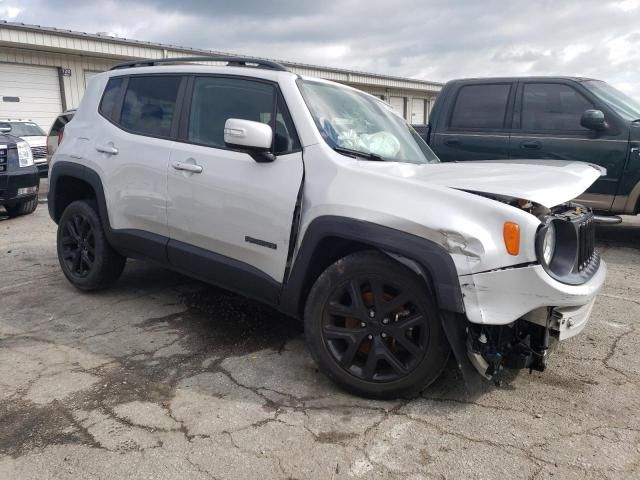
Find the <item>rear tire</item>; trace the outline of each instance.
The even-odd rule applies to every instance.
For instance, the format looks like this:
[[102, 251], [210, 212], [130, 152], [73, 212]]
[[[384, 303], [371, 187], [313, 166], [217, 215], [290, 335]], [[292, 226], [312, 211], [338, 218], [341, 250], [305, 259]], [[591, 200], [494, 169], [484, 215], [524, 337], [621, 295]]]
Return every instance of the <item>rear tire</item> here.
[[446, 365], [450, 350], [441, 322], [440, 315], [422, 278], [405, 266], [377, 251], [366, 251], [352, 254], [334, 263], [321, 274], [312, 288], [307, 300], [304, 313], [305, 333], [309, 350], [321, 371], [342, 388], [361, 396], [385, 399], [415, 395], [436, 380]]
[[9, 217], [13, 218], [16, 217], [33, 213], [36, 209], [38, 205], [38, 196], [36, 191], [36, 195], [32, 199], [16, 203], [12, 205], [5, 205], [5, 208]]
[[67, 279], [77, 288], [83, 290], [94, 290], [106, 288], [111, 285], [120, 277], [126, 262], [126, 258], [116, 252], [109, 244], [104, 233], [95, 203], [87, 201], [75, 201], [66, 207], [60, 219], [57, 234], [57, 246], [58, 258], [63, 272]]

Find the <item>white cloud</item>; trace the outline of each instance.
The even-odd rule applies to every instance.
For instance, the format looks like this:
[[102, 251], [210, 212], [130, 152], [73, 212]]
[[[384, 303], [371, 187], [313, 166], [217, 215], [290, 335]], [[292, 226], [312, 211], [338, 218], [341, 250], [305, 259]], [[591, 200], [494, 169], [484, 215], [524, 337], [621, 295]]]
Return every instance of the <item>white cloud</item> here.
[[9, 5], [3, 5], [3, 1], [0, 5], [0, 16], [11, 20], [15, 20], [22, 11], [22, 9], [18, 7]]
[[[469, 76], [524, 75], [581, 75], [604, 79], [640, 98], [640, 26], [637, 21], [640, 0], [605, 1], [599, 0], [510, 0], [461, 1], [437, 0], [326, 0], [322, 2], [307, 2], [296, 0], [234, 0], [139, 0], [135, 3], [122, 0], [48, 2], [44, 0], [21, 0], [14, 20], [89, 32], [108, 31], [131, 38], [280, 59], [440, 81]], [[0, 0], [0, 14], [5, 3]]]

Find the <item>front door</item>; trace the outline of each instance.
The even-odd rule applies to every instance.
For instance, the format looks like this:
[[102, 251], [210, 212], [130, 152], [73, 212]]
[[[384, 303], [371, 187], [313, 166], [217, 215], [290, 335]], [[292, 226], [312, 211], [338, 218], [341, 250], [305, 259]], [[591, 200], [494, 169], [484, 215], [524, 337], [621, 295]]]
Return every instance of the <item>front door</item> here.
[[514, 126], [510, 140], [512, 157], [516, 158], [542, 160], [543, 159], [580, 161], [597, 164], [607, 169], [607, 175], [598, 179], [590, 189], [579, 200], [597, 210], [609, 210], [614, 199], [627, 156], [628, 144], [628, 132], [623, 129], [611, 128], [603, 132], [596, 132], [582, 127], [580, 123], [583, 112], [588, 109], [600, 108], [587, 94], [569, 82], [545, 82], [533, 81], [520, 84], [518, 90], [516, 109], [514, 116]]
[[[168, 189], [169, 261], [177, 267], [214, 283], [223, 283], [228, 287], [256, 297], [269, 296], [267, 292], [253, 292], [262, 282], [266, 285], [282, 283], [286, 265], [294, 212], [303, 176], [302, 152], [290, 117], [276, 84], [259, 80], [217, 76], [191, 77], [185, 115], [179, 140], [173, 150], [169, 164]], [[258, 163], [249, 154], [227, 148], [224, 142], [224, 125], [229, 118], [257, 121], [270, 124], [275, 134], [272, 149], [277, 158], [271, 163]], [[192, 171], [180, 169], [185, 164], [193, 165]], [[226, 278], [219, 278], [223, 271]]]

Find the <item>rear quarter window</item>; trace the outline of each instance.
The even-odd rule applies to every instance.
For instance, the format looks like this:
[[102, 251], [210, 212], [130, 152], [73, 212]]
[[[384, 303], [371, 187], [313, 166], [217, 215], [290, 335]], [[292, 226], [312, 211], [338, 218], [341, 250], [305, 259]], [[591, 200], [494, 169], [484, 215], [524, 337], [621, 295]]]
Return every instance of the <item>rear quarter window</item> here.
[[124, 79], [122, 78], [111, 78], [108, 82], [106, 87], [100, 104], [99, 111], [103, 116], [113, 121], [116, 108], [116, 104], [120, 94]]

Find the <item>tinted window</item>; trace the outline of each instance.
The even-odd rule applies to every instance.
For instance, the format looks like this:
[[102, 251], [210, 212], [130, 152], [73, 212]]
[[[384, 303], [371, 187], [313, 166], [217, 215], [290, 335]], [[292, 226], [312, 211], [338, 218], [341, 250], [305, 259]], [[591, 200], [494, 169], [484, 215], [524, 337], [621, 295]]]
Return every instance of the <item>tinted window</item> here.
[[110, 119], [112, 119], [116, 103], [118, 99], [123, 81], [123, 78], [111, 78], [108, 82], [101, 101], [99, 110], [101, 114]]
[[175, 76], [154, 76], [150, 77], [130, 77], [125, 96], [120, 119], [121, 127], [137, 132], [154, 136], [165, 137], [169, 136], [176, 106], [176, 101], [178, 89], [181, 79]]
[[274, 129], [274, 154], [283, 153], [300, 148], [292, 123], [281, 98], [278, 97], [275, 122], [273, 120], [275, 87], [265, 83], [240, 79], [205, 77], [195, 79], [190, 115], [188, 140], [200, 144], [216, 147], [225, 147], [224, 138], [224, 127], [227, 120], [233, 118], [256, 121], [268, 124]]
[[11, 128], [10, 134], [17, 137], [36, 136], [46, 136], [45, 132], [36, 124], [32, 122], [9, 122], [5, 123], [1, 123], [0, 127], [5, 127]]
[[555, 130], [566, 131], [585, 130], [579, 123], [584, 111], [593, 107], [589, 101], [572, 87], [561, 84], [537, 84], [526, 84], [523, 91], [522, 126], [523, 130]]
[[510, 91], [510, 84], [492, 84], [490, 85], [470, 85], [462, 87], [459, 91], [453, 111], [450, 124], [451, 128], [470, 129], [500, 129], [504, 127], [508, 99]]

